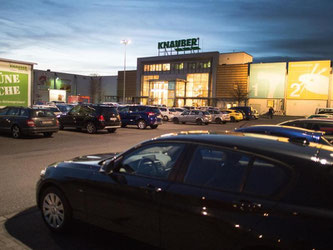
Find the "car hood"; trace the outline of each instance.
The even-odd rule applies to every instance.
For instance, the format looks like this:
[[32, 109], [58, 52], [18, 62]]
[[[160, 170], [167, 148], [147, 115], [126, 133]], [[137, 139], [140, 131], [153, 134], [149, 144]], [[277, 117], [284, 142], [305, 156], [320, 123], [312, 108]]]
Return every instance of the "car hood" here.
[[82, 164], [97, 165], [102, 161], [115, 156], [119, 154], [120, 153], [106, 153], [102, 154], [93, 154], [76, 157], [68, 161], [64, 161], [67, 162], [69, 162], [78, 164]]

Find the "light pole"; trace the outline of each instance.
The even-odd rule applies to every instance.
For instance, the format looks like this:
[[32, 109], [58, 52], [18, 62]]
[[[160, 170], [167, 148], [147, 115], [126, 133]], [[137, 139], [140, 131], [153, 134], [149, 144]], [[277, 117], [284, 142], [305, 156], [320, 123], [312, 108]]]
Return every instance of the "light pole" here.
[[130, 44], [130, 40], [121, 40], [121, 42], [120, 43], [125, 45], [124, 48], [124, 76], [123, 91], [123, 101], [125, 104], [125, 95], [126, 79], [126, 73], [125, 75], [126, 69], [126, 45], [129, 44]]

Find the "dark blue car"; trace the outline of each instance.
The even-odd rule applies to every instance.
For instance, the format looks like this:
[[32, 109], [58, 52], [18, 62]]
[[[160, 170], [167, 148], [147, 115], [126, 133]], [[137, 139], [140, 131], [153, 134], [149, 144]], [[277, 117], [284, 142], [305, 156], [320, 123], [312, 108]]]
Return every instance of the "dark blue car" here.
[[332, 145], [322, 136], [326, 133], [323, 132], [310, 130], [306, 129], [287, 126], [271, 125], [255, 125], [257, 126], [252, 126], [241, 128], [235, 129], [236, 132], [262, 134], [275, 136], [286, 137], [295, 140], [306, 140], [309, 142], [313, 142], [328, 145]]
[[120, 106], [118, 107], [118, 111], [121, 118], [122, 126], [122, 127], [126, 127], [128, 125], [135, 125], [140, 129], [144, 129], [148, 126], [149, 126], [153, 129], [155, 129], [160, 125], [162, 124], [162, 119], [161, 114], [159, 108], [153, 106], [141, 105], [127, 105], [125, 106]]

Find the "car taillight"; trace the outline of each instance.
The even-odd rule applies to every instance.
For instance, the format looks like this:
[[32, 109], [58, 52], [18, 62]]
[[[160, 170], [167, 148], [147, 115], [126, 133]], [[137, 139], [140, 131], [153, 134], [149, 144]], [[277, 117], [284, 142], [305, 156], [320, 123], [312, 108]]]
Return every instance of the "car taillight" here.
[[32, 120], [27, 120], [27, 125], [30, 127], [34, 127], [35, 126], [35, 122]]
[[149, 116], [154, 116], [156, 114], [152, 112], [147, 112], [145, 113]]
[[104, 122], [105, 120], [103, 115], [100, 115], [98, 119], [100, 122]]

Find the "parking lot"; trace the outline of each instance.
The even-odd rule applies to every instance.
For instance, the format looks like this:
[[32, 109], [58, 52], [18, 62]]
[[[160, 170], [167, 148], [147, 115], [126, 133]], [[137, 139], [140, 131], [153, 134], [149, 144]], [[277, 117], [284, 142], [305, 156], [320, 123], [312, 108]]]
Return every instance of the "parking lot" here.
[[114, 249], [144, 249], [148, 247], [137, 242], [105, 231], [94, 227], [85, 225], [67, 235], [54, 235], [47, 230], [43, 223], [35, 205], [35, 185], [43, 168], [54, 162], [67, 160], [80, 155], [111, 152], [120, 152], [144, 140], [164, 134], [192, 130], [205, 130], [221, 132], [227, 130], [231, 131], [236, 128], [257, 124], [276, 124], [294, 117], [275, 117], [271, 119], [262, 119], [223, 124], [195, 125], [174, 124], [170, 122], [165, 123], [156, 129], [139, 130], [136, 126], [118, 129], [115, 134], [100, 130], [97, 134], [89, 134], [83, 131], [69, 130], [60, 131], [51, 138], [40, 136], [29, 137], [15, 140], [8, 135], [0, 134], [0, 179], [0, 188], [1, 192], [0, 197], [0, 249], [6, 248], [10, 249], [14, 248], [51, 249], [89, 249], [93, 248], [106, 249], [111, 249], [110, 244], [114, 245]]

